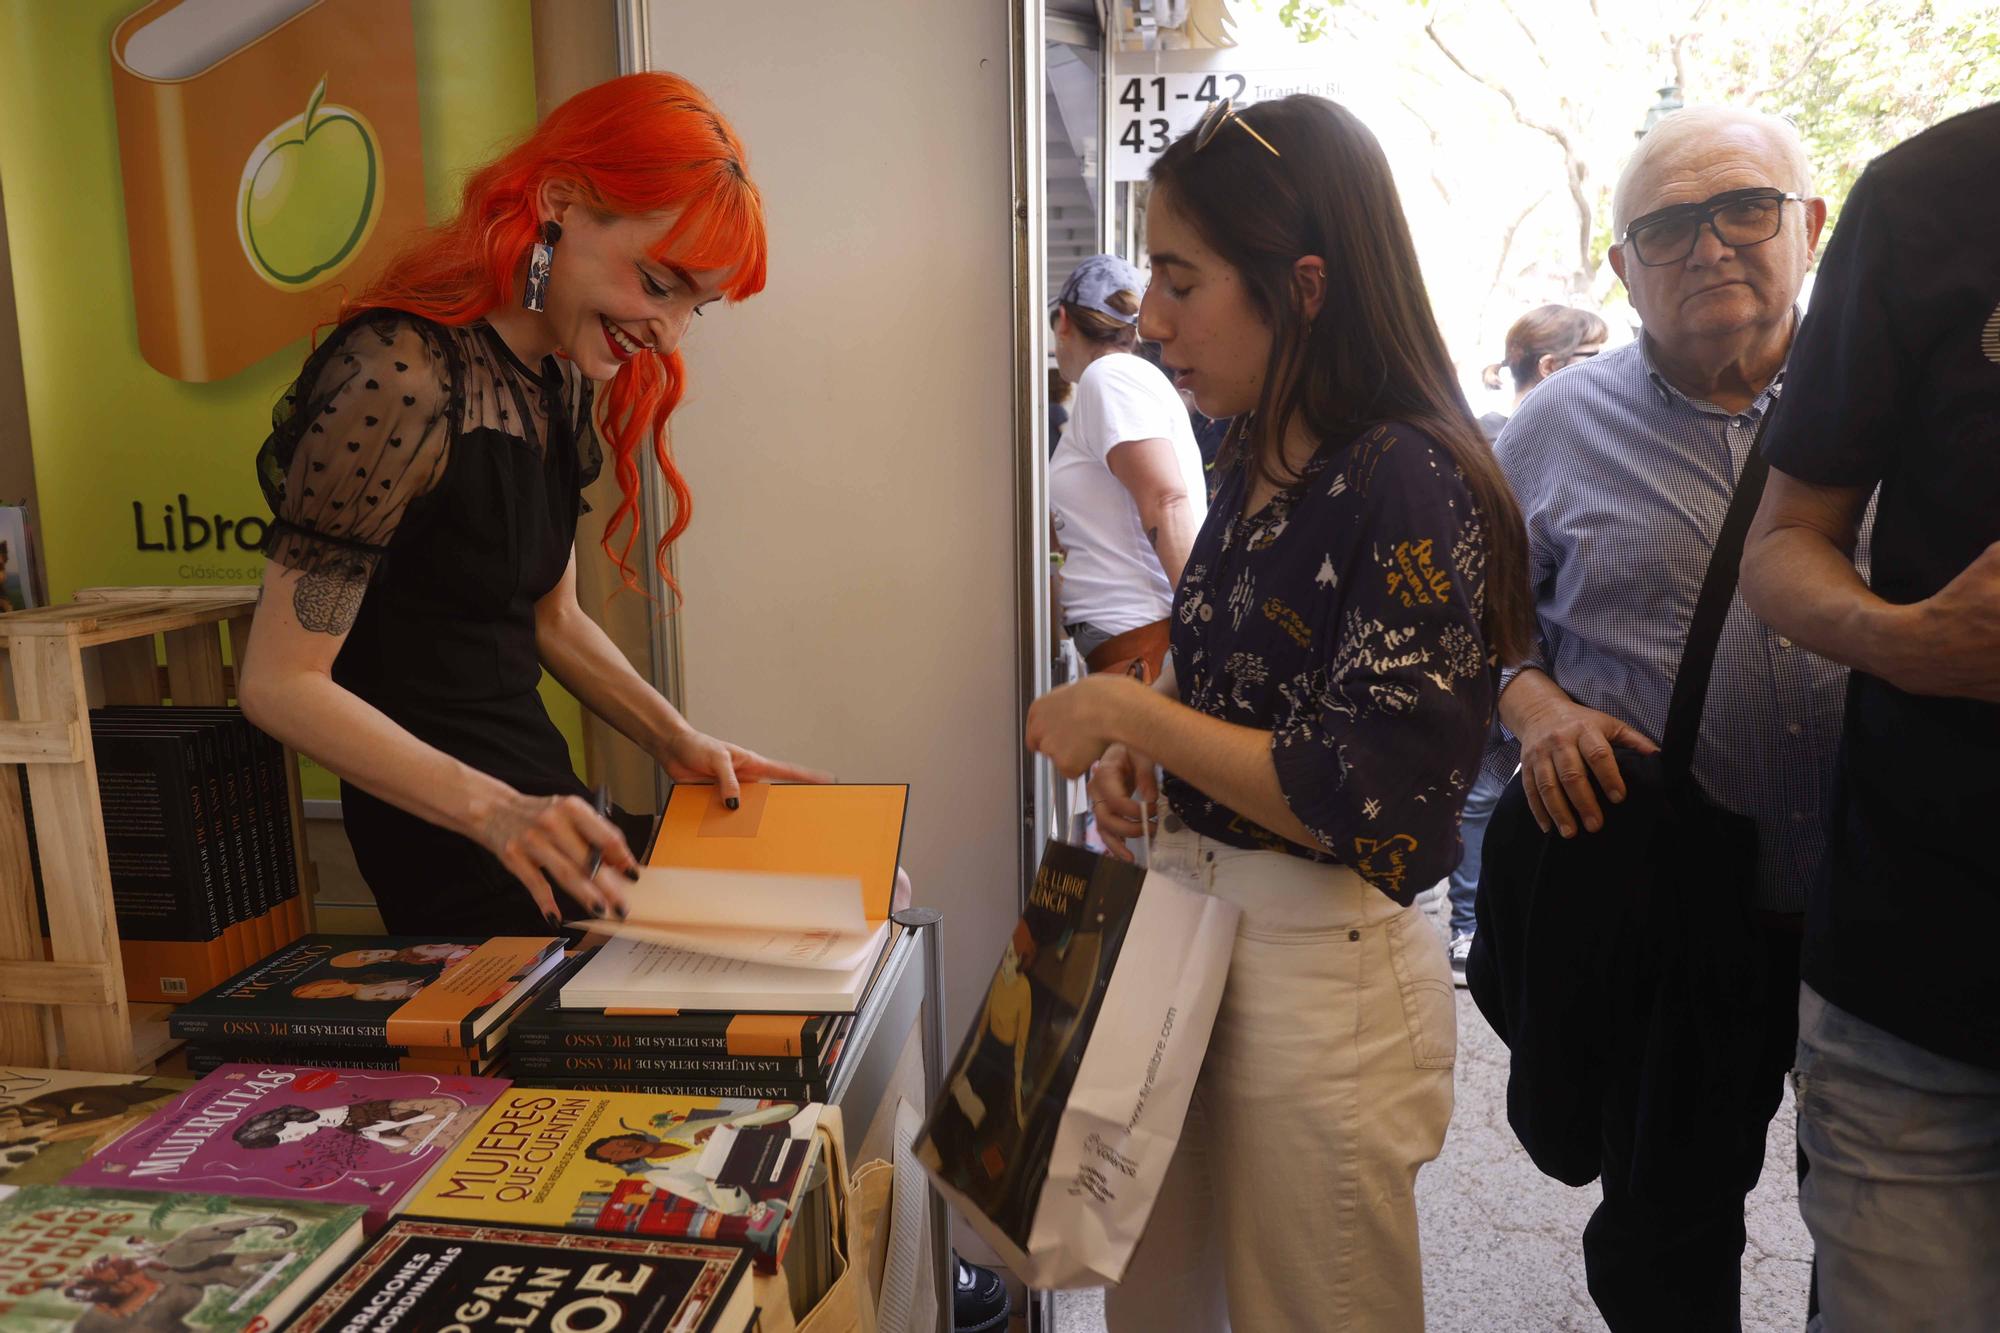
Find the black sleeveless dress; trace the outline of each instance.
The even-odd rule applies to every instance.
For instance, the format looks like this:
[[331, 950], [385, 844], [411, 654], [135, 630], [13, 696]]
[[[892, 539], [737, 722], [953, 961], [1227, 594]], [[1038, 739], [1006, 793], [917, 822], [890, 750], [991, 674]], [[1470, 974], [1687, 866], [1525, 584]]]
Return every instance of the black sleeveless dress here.
[[[345, 323], [315, 352], [274, 415], [274, 429], [257, 458], [261, 483], [275, 516], [265, 551], [271, 560], [314, 576], [312, 595], [336, 596], [343, 582], [366, 580], [366, 595], [333, 669], [334, 679], [420, 739], [528, 795], [588, 794], [537, 691], [542, 672], [535, 643], [534, 604], [557, 585], [571, 556], [585, 486], [597, 476], [602, 459], [591, 424], [591, 386], [572, 365], [552, 357], [531, 369], [484, 323], [454, 328], [396, 312], [376, 312]], [[424, 935], [545, 934], [548, 926], [525, 888], [484, 847], [343, 783], [343, 822], [390, 933]], [[565, 917], [580, 909], [558, 893]]]

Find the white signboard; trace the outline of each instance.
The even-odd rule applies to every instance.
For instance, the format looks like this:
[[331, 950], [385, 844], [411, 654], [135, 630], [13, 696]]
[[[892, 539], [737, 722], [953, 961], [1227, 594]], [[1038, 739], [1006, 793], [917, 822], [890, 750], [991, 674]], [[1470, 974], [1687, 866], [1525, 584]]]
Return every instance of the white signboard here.
[[1301, 92], [1334, 99], [1342, 95], [1340, 81], [1329, 75], [1302, 70], [1244, 70], [1209, 69], [1189, 72], [1121, 73], [1114, 75], [1110, 150], [1115, 181], [1143, 180], [1152, 163], [1174, 140], [1193, 128], [1210, 105], [1227, 97], [1236, 109]]

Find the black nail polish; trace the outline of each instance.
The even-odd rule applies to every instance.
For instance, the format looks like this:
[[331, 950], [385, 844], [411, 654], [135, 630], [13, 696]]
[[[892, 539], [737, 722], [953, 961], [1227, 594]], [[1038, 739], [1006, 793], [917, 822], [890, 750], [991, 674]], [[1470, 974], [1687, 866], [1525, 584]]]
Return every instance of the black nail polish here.
[[625, 876], [629, 881], [636, 882], [641, 878], [638, 868], [634, 867], [627, 867], [624, 871]]
[[608, 916], [608, 909], [604, 903], [600, 901], [591, 908], [593, 915], [601, 919]]
[[629, 909], [621, 905], [617, 910], [617, 918], [621, 921], [627, 920], [629, 916]]
[[552, 928], [558, 928], [560, 924], [559, 918], [556, 913], [552, 911], [548, 911], [543, 914], [547, 925]]
[[740, 805], [739, 797], [730, 797], [725, 799], [725, 804], [727, 808], [733, 811], [738, 809]]

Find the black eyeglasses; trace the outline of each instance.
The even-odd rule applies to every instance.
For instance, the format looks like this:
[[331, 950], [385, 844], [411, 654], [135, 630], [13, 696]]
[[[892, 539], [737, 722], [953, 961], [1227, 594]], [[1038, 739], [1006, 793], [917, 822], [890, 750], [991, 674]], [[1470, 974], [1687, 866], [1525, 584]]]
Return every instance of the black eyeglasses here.
[[1773, 239], [1781, 229], [1783, 204], [1792, 201], [1804, 202], [1804, 195], [1766, 187], [1724, 192], [1702, 202], [1663, 208], [1632, 221], [1622, 238], [1642, 266], [1661, 266], [1681, 262], [1691, 254], [1704, 227], [1712, 230], [1723, 245], [1742, 249]]
[[1194, 151], [1198, 153], [1206, 148], [1225, 124], [1234, 123], [1258, 142], [1275, 157], [1283, 157], [1280, 152], [1233, 109], [1233, 100], [1226, 97], [1211, 104], [1194, 129]]

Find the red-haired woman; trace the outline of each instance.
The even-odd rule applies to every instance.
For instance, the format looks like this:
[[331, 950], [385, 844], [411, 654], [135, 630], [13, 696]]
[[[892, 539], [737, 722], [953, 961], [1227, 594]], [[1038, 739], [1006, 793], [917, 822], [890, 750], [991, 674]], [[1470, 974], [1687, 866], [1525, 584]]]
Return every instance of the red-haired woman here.
[[470, 178], [457, 217], [425, 234], [345, 310], [278, 409], [257, 466], [274, 514], [262, 600], [238, 694], [248, 717], [341, 777], [345, 826], [386, 925], [395, 934], [537, 933], [570, 913], [551, 885], [596, 915], [623, 913], [619, 879], [637, 866], [620, 828], [594, 811], [536, 691], [543, 668], [680, 780], [712, 780], [733, 800], [739, 780], [818, 777], [699, 733], [641, 677], [577, 603], [575, 538], [583, 488], [598, 475], [604, 440], [623, 494], [601, 541], [630, 585], [641, 447], [651, 448], [677, 503], [656, 561], [687, 521], [689, 496], [668, 454], [666, 424], [684, 386], [679, 341], [706, 305], [759, 292], [766, 276], [762, 208], [735, 135], [700, 91], [671, 74], [628, 75], [583, 92], [556, 109], [526, 141]]

